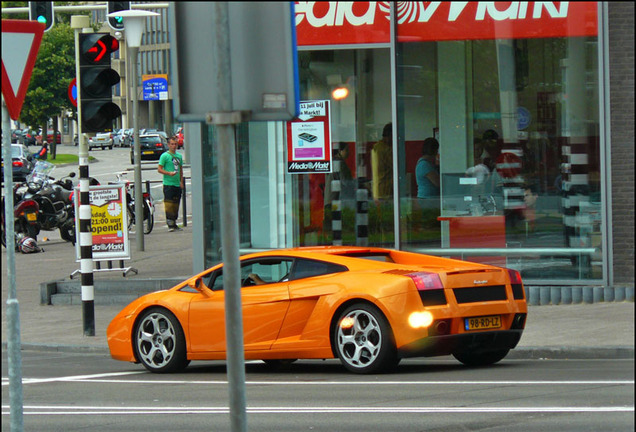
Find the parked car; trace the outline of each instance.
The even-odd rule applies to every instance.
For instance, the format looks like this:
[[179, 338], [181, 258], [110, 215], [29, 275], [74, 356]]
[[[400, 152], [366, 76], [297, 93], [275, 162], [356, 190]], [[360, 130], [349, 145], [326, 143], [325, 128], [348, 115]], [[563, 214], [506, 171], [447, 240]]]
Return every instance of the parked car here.
[[88, 144], [88, 149], [91, 150], [96, 147], [100, 147], [103, 151], [106, 148], [112, 149], [114, 144], [113, 143], [113, 134], [110, 132], [102, 132], [97, 134], [93, 137], [89, 137]]
[[[380, 373], [394, 369], [402, 358], [452, 355], [461, 363], [472, 366], [486, 366], [502, 360], [518, 343], [524, 330], [528, 308], [520, 275], [514, 270], [456, 260], [382, 248], [343, 246], [327, 246], [265, 251], [242, 256], [240, 264], [244, 350], [245, 360], [262, 360], [274, 367], [298, 359], [317, 359], [338, 358], [345, 369], [355, 373]], [[145, 295], [126, 306], [111, 322], [107, 329], [107, 338], [111, 356], [117, 360], [140, 363], [151, 372], [163, 373], [183, 370], [191, 360], [222, 360], [226, 358], [223, 263], [190, 278], [170, 289]]]
[[[27, 147], [21, 144], [11, 144], [12, 165], [14, 182], [24, 182], [33, 169], [34, 165], [33, 160], [33, 156], [29, 151]], [[2, 181], [4, 181], [4, 159], [2, 162]]]
[[19, 137], [19, 143], [24, 145], [27, 146], [36, 145], [36, 133], [29, 128], [25, 128], [24, 130], [23, 128]]
[[122, 147], [124, 142], [124, 129], [115, 129], [113, 132], [113, 145], [116, 147]]
[[[48, 130], [47, 133], [46, 137], [46, 141], [49, 143], [53, 143], [54, 139], [54, 134], [56, 137], [56, 144], [61, 144], [61, 135], [59, 131]], [[40, 130], [36, 136], [36, 143], [41, 145], [43, 141], [42, 140], [42, 131]]]
[[[158, 160], [163, 153], [168, 150], [167, 139], [161, 135], [155, 134], [150, 135], [140, 135], [139, 138], [140, 142], [141, 160]], [[131, 146], [130, 153], [130, 158], [131, 164], [134, 164], [134, 148]]]
[[184, 144], [184, 140], [183, 127], [180, 127], [177, 131], [175, 135], [177, 136], [178, 140], [178, 147], [179, 149], [183, 148]]
[[130, 147], [131, 147], [133, 142], [134, 142], [134, 136], [133, 138], [134, 133], [134, 129], [133, 128], [124, 129], [124, 131], [123, 146]]

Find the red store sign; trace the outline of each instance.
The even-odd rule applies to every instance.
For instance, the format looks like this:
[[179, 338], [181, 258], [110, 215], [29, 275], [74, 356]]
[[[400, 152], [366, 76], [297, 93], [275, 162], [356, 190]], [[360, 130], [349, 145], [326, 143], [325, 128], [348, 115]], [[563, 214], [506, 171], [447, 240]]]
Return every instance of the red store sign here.
[[[482, 39], [506, 39], [593, 36], [598, 35], [597, 2], [397, 2], [398, 42], [410, 42]], [[298, 46], [390, 43], [390, 2], [296, 2], [296, 16]]]

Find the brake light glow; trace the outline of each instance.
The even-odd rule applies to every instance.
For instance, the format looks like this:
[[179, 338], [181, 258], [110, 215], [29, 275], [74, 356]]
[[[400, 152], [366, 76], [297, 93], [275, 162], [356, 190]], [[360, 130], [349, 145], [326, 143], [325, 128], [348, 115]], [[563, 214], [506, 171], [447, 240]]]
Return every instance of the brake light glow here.
[[444, 287], [438, 273], [419, 272], [407, 274], [407, 276], [411, 278], [415, 284], [418, 291], [432, 290], [443, 289]]
[[157, 142], [156, 145], [156, 147], [162, 147], [162, 143], [161, 142]]
[[24, 165], [22, 161], [13, 161], [12, 164], [15, 167], [22, 167]]
[[414, 312], [410, 314], [408, 319], [409, 325], [413, 328], [426, 328], [430, 326], [433, 322], [434, 318], [432, 314], [428, 311], [417, 311], [419, 312]]

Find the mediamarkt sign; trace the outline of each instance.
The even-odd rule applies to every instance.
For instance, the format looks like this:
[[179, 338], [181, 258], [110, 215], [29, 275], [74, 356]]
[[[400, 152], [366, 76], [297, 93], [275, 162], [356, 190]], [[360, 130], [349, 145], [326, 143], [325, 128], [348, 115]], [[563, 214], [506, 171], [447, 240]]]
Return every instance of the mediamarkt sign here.
[[[455, 2], [397, 2], [398, 41], [406, 42], [482, 39], [507, 39], [586, 36], [596, 36], [598, 32], [597, 15], [597, 2]], [[296, 2], [296, 16], [298, 46], [390, 43], [390, 2], [333, 2]]]

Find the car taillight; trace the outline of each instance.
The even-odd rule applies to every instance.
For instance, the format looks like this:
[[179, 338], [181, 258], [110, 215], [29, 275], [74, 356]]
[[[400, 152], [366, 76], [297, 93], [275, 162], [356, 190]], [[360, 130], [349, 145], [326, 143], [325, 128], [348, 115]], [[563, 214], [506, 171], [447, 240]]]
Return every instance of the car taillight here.
[[444, 288], [440, 278], [438, 274], [434, 273], [423, 272], [409, 273], [407, 276], [411, 278], [414, 282], [418, 291], [441, 289]]
[[13, 161], [12, 164], [15, 167], [22, 167], [24, 165], [22, 161]]
[[513, 293], [514, 299], [524, 299], [524, 291], [523, 286], [522, 279], [519, 272], [515, 270], [511, 269], [506, 269], [508, 273]]
[[416, 272], [405, 275], [412, 279], [419, 293], [423, 306], [445, 305], [447, 302], [443, 284], [438, 274], [425, 272]]
[[157, 144], [156, 142], [156, 147], [163, 147], [162, 143], [158, 142]]

